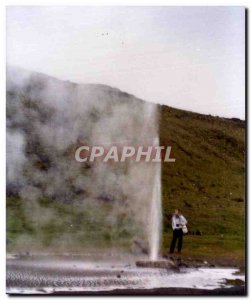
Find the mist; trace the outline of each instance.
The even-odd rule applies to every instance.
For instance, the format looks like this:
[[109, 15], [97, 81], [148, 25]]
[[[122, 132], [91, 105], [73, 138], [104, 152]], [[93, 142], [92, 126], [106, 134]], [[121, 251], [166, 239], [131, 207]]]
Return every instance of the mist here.
[[[69, 82], [61, 81], [51, 77], [13, 67], [7, 68], [7, 195], [21, 199], [25, 216], [34, 231], [31, 235], [20, 235], [12, 249], [24, 249], [27, 240], [29, 240], [29, 248], [39, 252], [46, 248], [72, 252], [73, 245], [79, 246], [84, 239], [89, 247], [101, 241], [106, 241], [110, 248], [120, 243], [132, 252], [136, 240], [147, 246], [148, 241], [150, 213], [155, 170], [154, 164], [142, 162], [111, 163], [107, 162], [80, 163], [75, 160], [75, 150], [80, 144], [113, 146], [114, 144], [136, 146], [141, 145], [152, 145], [158, 134], [158, 113], [156, 105], [142, 101], [128, 94], [104, 85], [79, 85]], [[44, 228], [57, 226], [60, 222], [64, 232], [51, 234], [49, 241], [44, 241], [38, 233]], [[58, 204], [65, 211], [63, 217], [59, 215], [56, 208]], [[79, 226], [75, 214], [84, 221], [85, 226]], [[52, 200], [55, 205], [48, 205]]]

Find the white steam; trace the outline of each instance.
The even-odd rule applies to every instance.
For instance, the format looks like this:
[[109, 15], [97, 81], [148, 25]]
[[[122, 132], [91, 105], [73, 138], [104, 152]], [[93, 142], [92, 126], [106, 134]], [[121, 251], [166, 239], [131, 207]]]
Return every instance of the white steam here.
[[[154, 140], [158, 134], [158, 117], [156, 105], [144, 102], [116, 89], [101, 85], [78, 85], [73, 83], [60, 81], [50, 77], [9, 67], [7, 73], [7, 193], [18, 195], [25, 205], [26, 217], [32, 221], [33, 226], [55, 226], [59, 224], [68, 228], [75, 226], [76, 230], [65, 229], [61, 236], [52, 236], [50, 246], [62, 244], [65, 250], [69, 245], [69, 241], [77, 243], [80, 239], [92, 241], [103, 235], [109, 236], [110, 242], [116, 246], [116, 239], [124, 235], [128, 236], [127, 245], [132, 244], [134, 240], [144, 240], [150, 242], [152, 258], [158, 249], [153, 249], [152, 243], [159, 243], [159, 238], [151, 234], [149, 239], [149, 222], [153, 224], [155, 229], [160, 225], [152, 205], [152, 198], [159, 209], [159, 203], [156, 197], [160, 197], [160, 181], [156, 182], [156, 176], [160, 176], [160, 169], [156, 170], [156, 163], [134, 163], [130, 162], [118, 164], [96, 162], [91, 165], [78, 163], [74, 158], [74, 152], [77, 146], [85, 144], [92, 145], [117, 144], [135, 146], [141, 145], [146, 146], [152, 145]], [[73, 213], [64, 224], [60, 216], [52, 216], [51, 207], [47, 209], [40, 204], [41, 198], [50, 199], [69, 208]], [[70, 220], [73, 215], [79, 215], [80, 221], [85, 220], [85, 228], [76, 226], [81, 222]], [[33, 240], [39, 249], [38, 237], [34, 234]], [[13, 186], [17, 187], [13, 193]], [[23, 240], [19, 238], [19, 245]], [[149, 220], [150, 210], [152, 214]]]

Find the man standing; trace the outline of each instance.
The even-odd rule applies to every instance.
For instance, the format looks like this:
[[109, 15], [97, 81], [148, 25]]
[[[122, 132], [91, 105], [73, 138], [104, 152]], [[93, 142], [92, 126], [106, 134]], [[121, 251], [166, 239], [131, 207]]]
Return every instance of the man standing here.
[[178, 253], [181, 253], [183, 237], [183, 233], [182, 226], [186, 225], [187, 223], [187, 221], [183, 215], [179, 213], [178, 209], [175, 209], [175, 211], [172, 217], [172, 221], [173, 237], [170, 248], [170, 252], [168, 253], [174, 253], [174, 251], [177, 239], [178, 239]]

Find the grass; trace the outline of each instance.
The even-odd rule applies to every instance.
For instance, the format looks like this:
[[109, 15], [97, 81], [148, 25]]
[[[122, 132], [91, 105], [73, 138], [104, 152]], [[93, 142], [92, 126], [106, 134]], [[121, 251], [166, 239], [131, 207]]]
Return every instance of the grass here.
[[203, 236], [186, 236], [184, 251], [192, 255], [197, 255], [231, 257], [244, 258], [245, 212], [245, 163], [244, 159], [245, 151], [245, 123], [241, 121], [202, 115], [171, 108], [164, 106], [160, 106], [160, 144], [172, 146], [172, 156], [177, 160], [173, 163], [163, 163], [162, 168], [162, 194], [163, 216], [163, 251], [168, 251], [171, 235], [171, 216], [175, 208], [179, 208], [188, 220], [188, 227], [190, 231], [200, 231]]
[[[243, 246], [244, 242], [244, 238], [243, 235], [239, 236], [233, 235], [209, 235], [201, 236], [188, 235], [184, 236], [182, 253], [184, 256], [197, 257], [208, 259], [213, 259], [217, 257], [219, 259], [226, 259], [226, 258], [234, 260], [241, 261], [244, 259], [244, 250]], [[166, 253], [168, 252], [172, 237], [172, 234], [163, 234], [163, 252]]]
[[108, 247], [114, 246], [114, 240], [118, 247], [127, 247], [129, 242], [132, 238], [132, 232], [128, 230], [128, 223], [133, 221], [129, 218], [124, 219], [122, 215], [118, 220], [118, 223], [113, 226], [107, 221], [107, 217], [112, 208], [111, 204], [104, 203], [101, 208], [99, 204], [99, 211], [81, 210], [71, 205], [55, 201], [48, 198], [42, 198], [37, 201], [32, 202], [27, 205], [21, 198], [15, 197], [7, 197], [7, 251], [16, 251], [17, 248], [22, 252], [41, 250], [41, 249], [48, 250], [53, 249], [54, 252], [67, 251], [77, 252], [90, 247]]
[[[244, 259], [244, 238], [245, 228], [244, 224], [245, 204], [245, 122], [197, 114], [164, 106], [159, 106], [160, 115], [159, 122], [160, 145], [172, 146], [171, 156], [176, 159], [175, 163], [162, 163], [162, 196], [163, 218], [163, 253], [168, 252], [171, 236], [171, 216], [175, 208], [179, 208], [188, 220], [188, 227], [191, 232], [199, 231], [203, 234], [199, 236], [190, 235], [185, 237], [184, 251], [190, 255], [204, 255], [210, 257], [214, 256]], [[100, 247], [104, 245], [125, 245], [133, 236], [132, 231], [128, 231], [129, 225], [133, 223], [129, 216], [126, 217], [122, 215], [118, 218], [119, 222], [111, 225], [106, 217], [112, 209], [111, 204], [104, 204], [97, 214], [92, 211], [74, 209], [70, 206], [44, 197], [38, 201], [28, 203], [24, 206], [20, 198], [9, 197], [7, 201], [7, 250], [12, 251], [20, 241], [27, 241], [25, 248], [32, 248], [33, 237], [39, 237], [40, 247], [50, 247], [58, 236], [57, 248], [77, 245], [86, 247], [90, 241]], [[43, 168], [46, 172], [46, 166], [37, 166]], [[32, 150], [35, 145], [30, 145]], [[75, 236], [75, 241], [70, 237]], [[94, 220], [93, 215], [98, 216]]]

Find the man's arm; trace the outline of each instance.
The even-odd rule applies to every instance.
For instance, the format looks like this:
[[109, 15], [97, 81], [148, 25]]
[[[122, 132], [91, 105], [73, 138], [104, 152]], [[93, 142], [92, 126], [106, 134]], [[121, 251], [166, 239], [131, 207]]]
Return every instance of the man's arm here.
[[172, 216], [172, 225], [173, 231], [176, 227], [176, 223], [175, 218], [176, 217]]
[[186, 218], [182, 215], [181, 217], [180, 215], [182, 225], [186, 225], [187, 223], [187, 222]]

